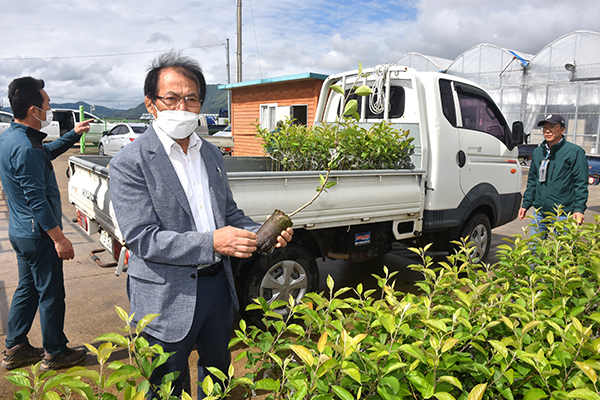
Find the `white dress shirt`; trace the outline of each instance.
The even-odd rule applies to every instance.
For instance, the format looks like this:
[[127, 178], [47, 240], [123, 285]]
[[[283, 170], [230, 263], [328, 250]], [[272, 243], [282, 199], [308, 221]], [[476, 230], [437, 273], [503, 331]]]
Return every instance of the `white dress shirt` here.
[[189, 144], [186, 154], [178, 143], [171, 138], [154, 123], [153, 128], [164, 147], [167, 154], [175, 170], [189, 202], [196, 227], [198, 232], [208, 232], [216, 230], [216, 226], [212, 209], [208, 174], [200, 153], [202, 142], [198, 136], [193, 132], [189, 137]]

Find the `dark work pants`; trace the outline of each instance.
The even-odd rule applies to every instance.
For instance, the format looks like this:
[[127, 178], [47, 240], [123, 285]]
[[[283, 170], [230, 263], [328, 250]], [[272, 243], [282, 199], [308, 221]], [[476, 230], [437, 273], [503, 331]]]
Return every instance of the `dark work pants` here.
[[6, 348], [28, 341], [27, 336], [31, 328], [36, 313], [39, 307], [40, 320], [44, 349], [49, 354], [55, 355], [63, 352], [66, 348], [67, 339], [64, 333], [65, 303], [65, 294], [63, 272], [63, 262], [58, 256], [53, 242], [50, 238], [36, 239], [9, 237], [11, 244], [16, 252], [18, 265], [19, 281], [17, 288], [13, 296], [8, 318], [8, 329], [6, 341]]
[[[168, 359], [166, 363], [155, 370], [150, 380], [153, 385], [159, 386], [164, 375], [171, 372], [180, 371], [180, 375], [174, 383], [173, 395], [179, 397], [184, 389], [189, 395], [191, 391], [190, 375], [188, 359], [195, 345], [198, 353], [198, 373], [197, 382], [201, 383], [208, 374], [206, 367], [217, 367], [227, 375], [231, 359], [230, 352], [228, 348], [234, 316], [233, 305], [226, 276], [223, 268], [215, 277], [197, 277], [197, 294], [194, 320], [189, 333], [182, 341], [175, 343], [168, 343], [147, 335], [150, 345], [160, 344], [165, 352], [177, 352]], [[198, 400], [206, 397], [200, 385], [198, 387]]]

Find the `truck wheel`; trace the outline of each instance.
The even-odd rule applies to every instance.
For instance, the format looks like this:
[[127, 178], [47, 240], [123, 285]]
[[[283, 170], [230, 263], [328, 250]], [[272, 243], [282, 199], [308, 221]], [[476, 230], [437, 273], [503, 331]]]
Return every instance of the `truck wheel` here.
[[[276, 300], [282, 300], [288, 302], [290, 294], [297, 302], [307, 293], [318, 290], [319, 277], [318, 268], [314, 256], [302, 247], [296, 244], [291, 243], [282, 249], [276, 249], [268, 255], [259, 257], [248, 272], [241, 286], [241, 310], [244, 311], [245, 307], [259, 297], [263, 297], [269, 304]], [[253, 325], [261, 325], [262, 313], [244, 313]], [[285, 317], [289, 311], [285, 307], [275, 310]]]
[[491, 244], [491, 226], [488, 217], [482, 213], [478, 213], [471, 217], [464, 226], [459, 237], [462, 238], [467, 237], [469, 242], [473, 243], [472, 251], [470, 255], [471, 262], [481, 262], [485, 261], [488, 255]]
[[101, 155], [105, 155], [104, 148], [104, 146], [101, 142], [98, 146], [98, 154]]

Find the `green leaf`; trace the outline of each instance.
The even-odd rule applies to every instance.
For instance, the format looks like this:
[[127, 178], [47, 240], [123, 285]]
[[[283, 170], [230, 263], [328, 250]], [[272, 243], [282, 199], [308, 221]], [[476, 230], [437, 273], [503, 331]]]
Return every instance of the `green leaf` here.
[[390, 388], [393, 395], [395, 395], [399, 392], [400, 388], [400, 383], [398, 379], [396, 377], [392, 376], [384, 376], [381, 380], [381, 384], [382, 386], [386, 386]]
[[334, 281], [330, 274], [328, 276], [326, 282], [327, 286], [331, 292], [332, 290], [333, 292], [334, 285]]
[[257, 390], [278, 391], [279, 389], [279, 381], [270, 378], [260, 379], [257, 383], [256, 381], [255, 389]]
[[341, 86], [337, 85], [331, 85], [330, 88], [334, 91], [338, 93], [343, 95], [345, 94], [343, 88]]
[[333, 385], [332, 388], [334, 392], [337, 396], [343, 400], [354, 400], [354, 398], [350, 392], [344, 388], [340, 386]]
[[355, 94], [361, 96], [367, 96], [373, 93], [372, 89], [368, 86], [367, 85], [363, 85], [361, 86], [355, 90]]
[[400, 346], [399, 350], [413, 357], [426, 364], [427, 364], [427, 360], [422, 350], [415, 346], [413, 345], [405, 344], [401, 346]]
[[497, 352], [501, 354], [503, 358], [507, 358], [508, 356], [508, 350], [506, 346], [501, 342], [497, 340], [490, 340], [488, 341]]
[[454, 347], [459, 341], [458, 339], [453, 338], [449, 338], [443, 343], [442, 347], [441, 352], [444, 353], [448, 351]]
[[416, 387], [424, 398], [429, 398], [434, 392], [434, 387], [432, 382], [419, 371], [412, 371], [407, 374], [408, 380]]
[[545, 392], [541, 389], [537, 388], [532, 388], [528, 390], [527, 390], [524, 395], [523, 400], [537, 400], [542, 399], [548, 397]]
[[358, 109], [358, 105], [357, 101], [353, 99], [354, 100], [349, 100], [345, 107], [343, 115], [351, 115], [356, 113]]
[[532, 329], [536, 327], [541, 324], [542, 324], [542, 321], [532, 321], [523, 327], [522, 334], [524, 335]]
[[214, 383], [211, 376], [209, 375], [204, 378], [204, 379], [202, 383], [202, 389], [205, 394], [210, 396], [213, 392], [214, 388]]
[[591, 366], [584, 362], [575, 361], [576, 364], [592, 382], [593, 383], [595, 384], [597, 380], [597, 375], [595, 371]]
[[447, 331], [447, 327], [442, 321], [438, 320], [426, 319], [427, 320], [423, 320], [423, 323], [432, 329], [436, 331], [446, 332]]
[[222, 381], [225, 382], [227, 379], [226, 375], [219, 369], [215, 367], [207, 367], [207, 368], [210, 372], [212, 374], [217, 378]]
[[356, 381], [356, 382], [360, 384], [361, 382], [361, 378], [359, 370], [355, 368], [350, 368], [352, 369], [343, 369], [342, 372], [346, 374]]
[[312, 366], [314, 363], [314, 358], [310, 351], [306, 347], [299, 345], [290, 345], [289, 347], [300, 357], [307, 366]]
[[600, 396], [596, 393], [587, 388], [583, 388], [585, 389], [576, 389], [568, 393], [568, 396], [571, 398], [589, 400], [600, 400]]
[[435, 397], [439, 400], [455, 400], [455, 397], [450, 394], [451, 393], [445, 392], [436, 392], [438, 393], [434, 393], [434, 397]]
[[107, 334], [102, 334], [95, 338], [94, 341], [98, 341], [107, 342], [113, 343], [125, 348], [128, 348], [129, 343], [127, 339], [121, 335], [116, 333], [105, 333]]
[[483, 383], [475, 386], [470, 392], [468, 396], [467, 400], [481, 400], [485, 391], [487, 387], [487, 384]]
[[456, 378], [452, 376], [443, 376], [438, 379], [442, 382], [445, 382], [450, 384], [462, 390], [462, 385], [460, 381]]
[[339, 364], [337, 360], [333, 358], [330, 358], [318, 367], [317, 372], [317, 377], [321, 378], [324, 375]]
[[502, 315], [501, 318], [505, 325], [511, 330], [515, 329], [513, 324], [506, 316]]
[[131, 318], [127, 312], [122, 308], [118, 306], [115, 306], [116, 311], [121, 320], [122, 320], [128, 324], [130, 323]]
[[16, 386], [31, 388], [31, 384], [30, 380], [23, 376], [15, 375], [9, 375], [5, 377], [9, 382]]
[[146, 326], [153, 320], [161, 314], [149, 314], [145, 316], [138, 322], [138, 323], [136, 327], [136, 334], [141, 334], [141, 333]]
[[43, 394], [42, 399], [43, 400], [61, 400], [61, 397], [55, 392], [50, 391]]

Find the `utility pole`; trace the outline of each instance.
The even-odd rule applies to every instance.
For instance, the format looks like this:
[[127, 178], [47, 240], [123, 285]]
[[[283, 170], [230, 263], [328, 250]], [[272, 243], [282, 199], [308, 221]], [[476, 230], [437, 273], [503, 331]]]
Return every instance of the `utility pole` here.
[[237, 0], [237, 54], [236, 52], [237, 58], [236, 70], [237, 74], [237, 83], [242, 82], [242, 0]]
[[[230, 68], [229, 47], [229, 40], [227, 37], [226, 42], [226, 60], [227, 80], [227, 84], [231, 84], [230, 72]], [[231, 89], [228, 89], [227, 92], [228, 111], [228, 115], [227, 120], [228, 118], [230, 125], [231, 123]]]

